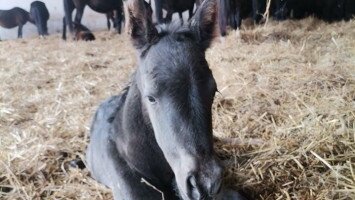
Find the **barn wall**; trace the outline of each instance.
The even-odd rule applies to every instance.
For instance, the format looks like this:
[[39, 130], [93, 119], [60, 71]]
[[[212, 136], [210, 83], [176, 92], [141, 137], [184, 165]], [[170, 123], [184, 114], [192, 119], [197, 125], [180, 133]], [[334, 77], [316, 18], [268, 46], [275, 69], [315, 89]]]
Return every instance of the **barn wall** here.
[[[39, 0], [45, 3], [50, 13], [50, 18], [48, 22], [48, 28], [49, 34], [58, 33], [62, 33], [62, 19], [64, 15], [63, 4], [63, 0]], [[93, 31], [100, 30], [107, 30], [106, 16], [102, 14], [95, 12], [88, 7], [86, 7], [82, 21], [83, 24]], [[35, 0], [0, 0], [0, 9], [4, 10], [13, 8], [14, 7], [19, 7], [24, 9], [28, 11], [30, 10], [30, 4]], [[0, 27], [0, 39], [16, 39], [18, 27], [11, 29], [7, 29]], [[38, 36], [36, 27], [32, 24], [28, 22], [23, 29], [23, 38], [29, 37]], [[179, 20], [177, 13], [173, 15], [173, 20]], [[188, 17], [187, 10], [184, 14], [185, 21]], [[152, 0], [152, 7], [154, 11], [154, 0]], [[163, 14], [166, 14], [165, 10]]]
[[[64, 15], [63, 6], [63, 0], [40, 0], [45, 3], [51, 15], [48, 24], [49, 34], [58, 33], [62, 31], [62, 19]], [[87, 26], [92, 30], [99, 30], [106, 29], [106, 19], [105, 15], [97, 13], [93, 11], [88, 7], [86, 7], [82, 23]], [[6, 9], [10, 9], [14, 7], [20, 7], [28, 11], [29, 11], [31, 2], [35, 0], [0, 0], [0, 9], [4, 10]], [[2, 40], [7, 39], [13, 39], [17, 38], [17, 27], [12, 29], [5, 29], [0, 26], [0, 37]], [[23, 37], [32, 37], [37, 35], [37, 31], [35, 26], [31, 23], [27, 23], [24, 27], [23, 32]]]

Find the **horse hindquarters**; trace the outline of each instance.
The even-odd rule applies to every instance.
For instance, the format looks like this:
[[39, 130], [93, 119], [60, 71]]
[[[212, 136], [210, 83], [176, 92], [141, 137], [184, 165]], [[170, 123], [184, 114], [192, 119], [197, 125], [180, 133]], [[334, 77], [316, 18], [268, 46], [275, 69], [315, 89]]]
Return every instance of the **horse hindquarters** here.
[[35, 24], [37, 28], [38, 33], [40, 36], [44, 36], [45, 34], [45, 29], [46, 25], [44, 24], [44, 20], [43, 20], [40, 12], [39, 9], [35, 8], [33, 9], [31, 9], [30, 15], [31, 13], [31, 18], [33, 19]]
[[118, 152], [115, 140], [119, 138], [112, 138], [114, 134], [111, 133], [114, 122], [114, 118], [122, 105], [124, 101], [124, 97], [122, 95], [112, 97], [102, 103], [96, 113], [91, 126], [90, 142], [87, 149], [86, 158], [87, 165], [92, 177], [101, 183], [112, 189], [115, 200], [152, 200], [161, 199], [161, 194], [153, 189], [142, 183], [141, 182], [141, 177], [127, 165], [126, 161], [121, 157], [119, 152]]

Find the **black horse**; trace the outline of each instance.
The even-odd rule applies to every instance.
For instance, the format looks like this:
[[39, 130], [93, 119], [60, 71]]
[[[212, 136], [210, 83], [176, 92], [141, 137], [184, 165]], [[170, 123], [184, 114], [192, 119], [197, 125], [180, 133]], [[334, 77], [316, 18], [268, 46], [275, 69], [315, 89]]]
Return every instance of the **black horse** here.
[[40, 36], [43, 36], [48, 35], [48, 31], [47, 22], [49, 19], [50, 15], [48, 10], [46, 6], [43, 2], [39, 1], [35, 1], [31, 3], [30, 8], [30, 22], [35, 24], [37, 27], [38, 32]]
[[[193, 15], [194, 8], [195, 2], [197, 0], [155, 0], [155, 5], [156, 19], [159, 24], [164, 22], [165, 23], [170, 23], [172, 19], [172, 15], [177, 12], [179, 14], [180, 19], [183, 23], [183, 18], [182, 14], [187, 10], [189, 11], [189, 20]], [[164, 8], [167, 12], [165, 19], [163, 19], [163, 10]], [[200, 0], [197, 1], [200, 2]]]
[[331, 22], [343, 20], [350, 20], [355, 13], [355, 0], [273, 0], [274, 11], [272, 11], [277, 20], [283, 20], [287, 18], [297, 19], [301, 19], [313, 15], [319, 18], [328, 22]]
[[0, 10], [0, 26], [9, 29], [14, 28], [18, 26], [18, 38], [22, 38], [22, 31], [23, 27], [29, 20], [29, 13], [25, 10], [21, 8], [17, 7], [16, 7], [9, 10]]
[[211, 71], [205, 58], [205, 52], [213, 39], [216, 26], [217, 10], [215, 0], [205, 0], [201, 5], [192, 19], [184, 26], [163, 26], [157, 30], [146, 11], [142, 0], [130, 0], [127, 4], [128, 31], [138, 54], [139, 64], [130, 84], [120, 95], [111, 97], [100, 106], [94, 118], [91, 128], [90, 143], [88, 147], [86, 156], [88, 168], [94, 178], [112, 189], [115, 199], [136, 200], [155, 200], [164, 198], [169, 200], [232, 199], [245, 199], [236, 192], [228, 191], [221, 187], [223, 170], [213, 148], [212, 123], [211, 108], [217, 87]]
[[252, 12], [252, 2], [249, 0], [219, 0], [219, 17], [218, 21], [219, 21], [220, 32], [222, 36], [226, 36], [227, 25], [229, 25], [235, 30], [239, 29], [241, 27], [242, 19], [249, 17], [251, 12]]
[[114, 26], [119, 34], [120, 32], [121, 34], [121, 25], [123, 17], [123, 4], [122, 0], [63, 0], [65, 15], [65, 16], [63, 20], [63, 34], [62, 38], [66, 40], [66, 27], [68, 24], [69, 30], [72, 34], [73, 32], [73, 27], [72, 14], [74, 10], [75, 9], [76, 9], [76, 13], [74, 21], [78, 24], [80, 25], [83, 14], [85, 6], [87, 5], [93, 10], [97, 12], [106, 14], [112, 12], [114, 17]]

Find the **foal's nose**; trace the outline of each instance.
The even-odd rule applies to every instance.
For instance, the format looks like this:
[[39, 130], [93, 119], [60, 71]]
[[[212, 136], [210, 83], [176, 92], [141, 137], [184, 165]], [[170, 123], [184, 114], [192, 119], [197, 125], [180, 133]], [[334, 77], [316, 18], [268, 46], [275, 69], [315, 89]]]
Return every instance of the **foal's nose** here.
[[191, 173], [190, 174], [187, 179], [187, 185], [189, 193], [188, 195], [191, 199], [195, 200], [206, 199], [211, 199], [217, 195], [220, 192], [222, 183], [222, 168], [216, 163], [211, 164], [213, 165], [207, 165], [205, 169], [205, 170], [196, 171]]

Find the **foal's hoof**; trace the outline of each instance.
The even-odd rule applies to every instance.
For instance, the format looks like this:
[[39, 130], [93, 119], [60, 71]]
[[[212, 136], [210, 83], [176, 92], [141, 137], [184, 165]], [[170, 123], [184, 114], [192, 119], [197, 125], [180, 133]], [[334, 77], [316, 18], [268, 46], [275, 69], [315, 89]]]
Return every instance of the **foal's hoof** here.
[[224, 193], [222, 198], [220, 199], [223, 200], [247, 200], [247, 198], [246, 198], [239, 193], [235, 191], [231, 190], [226, 190]]

